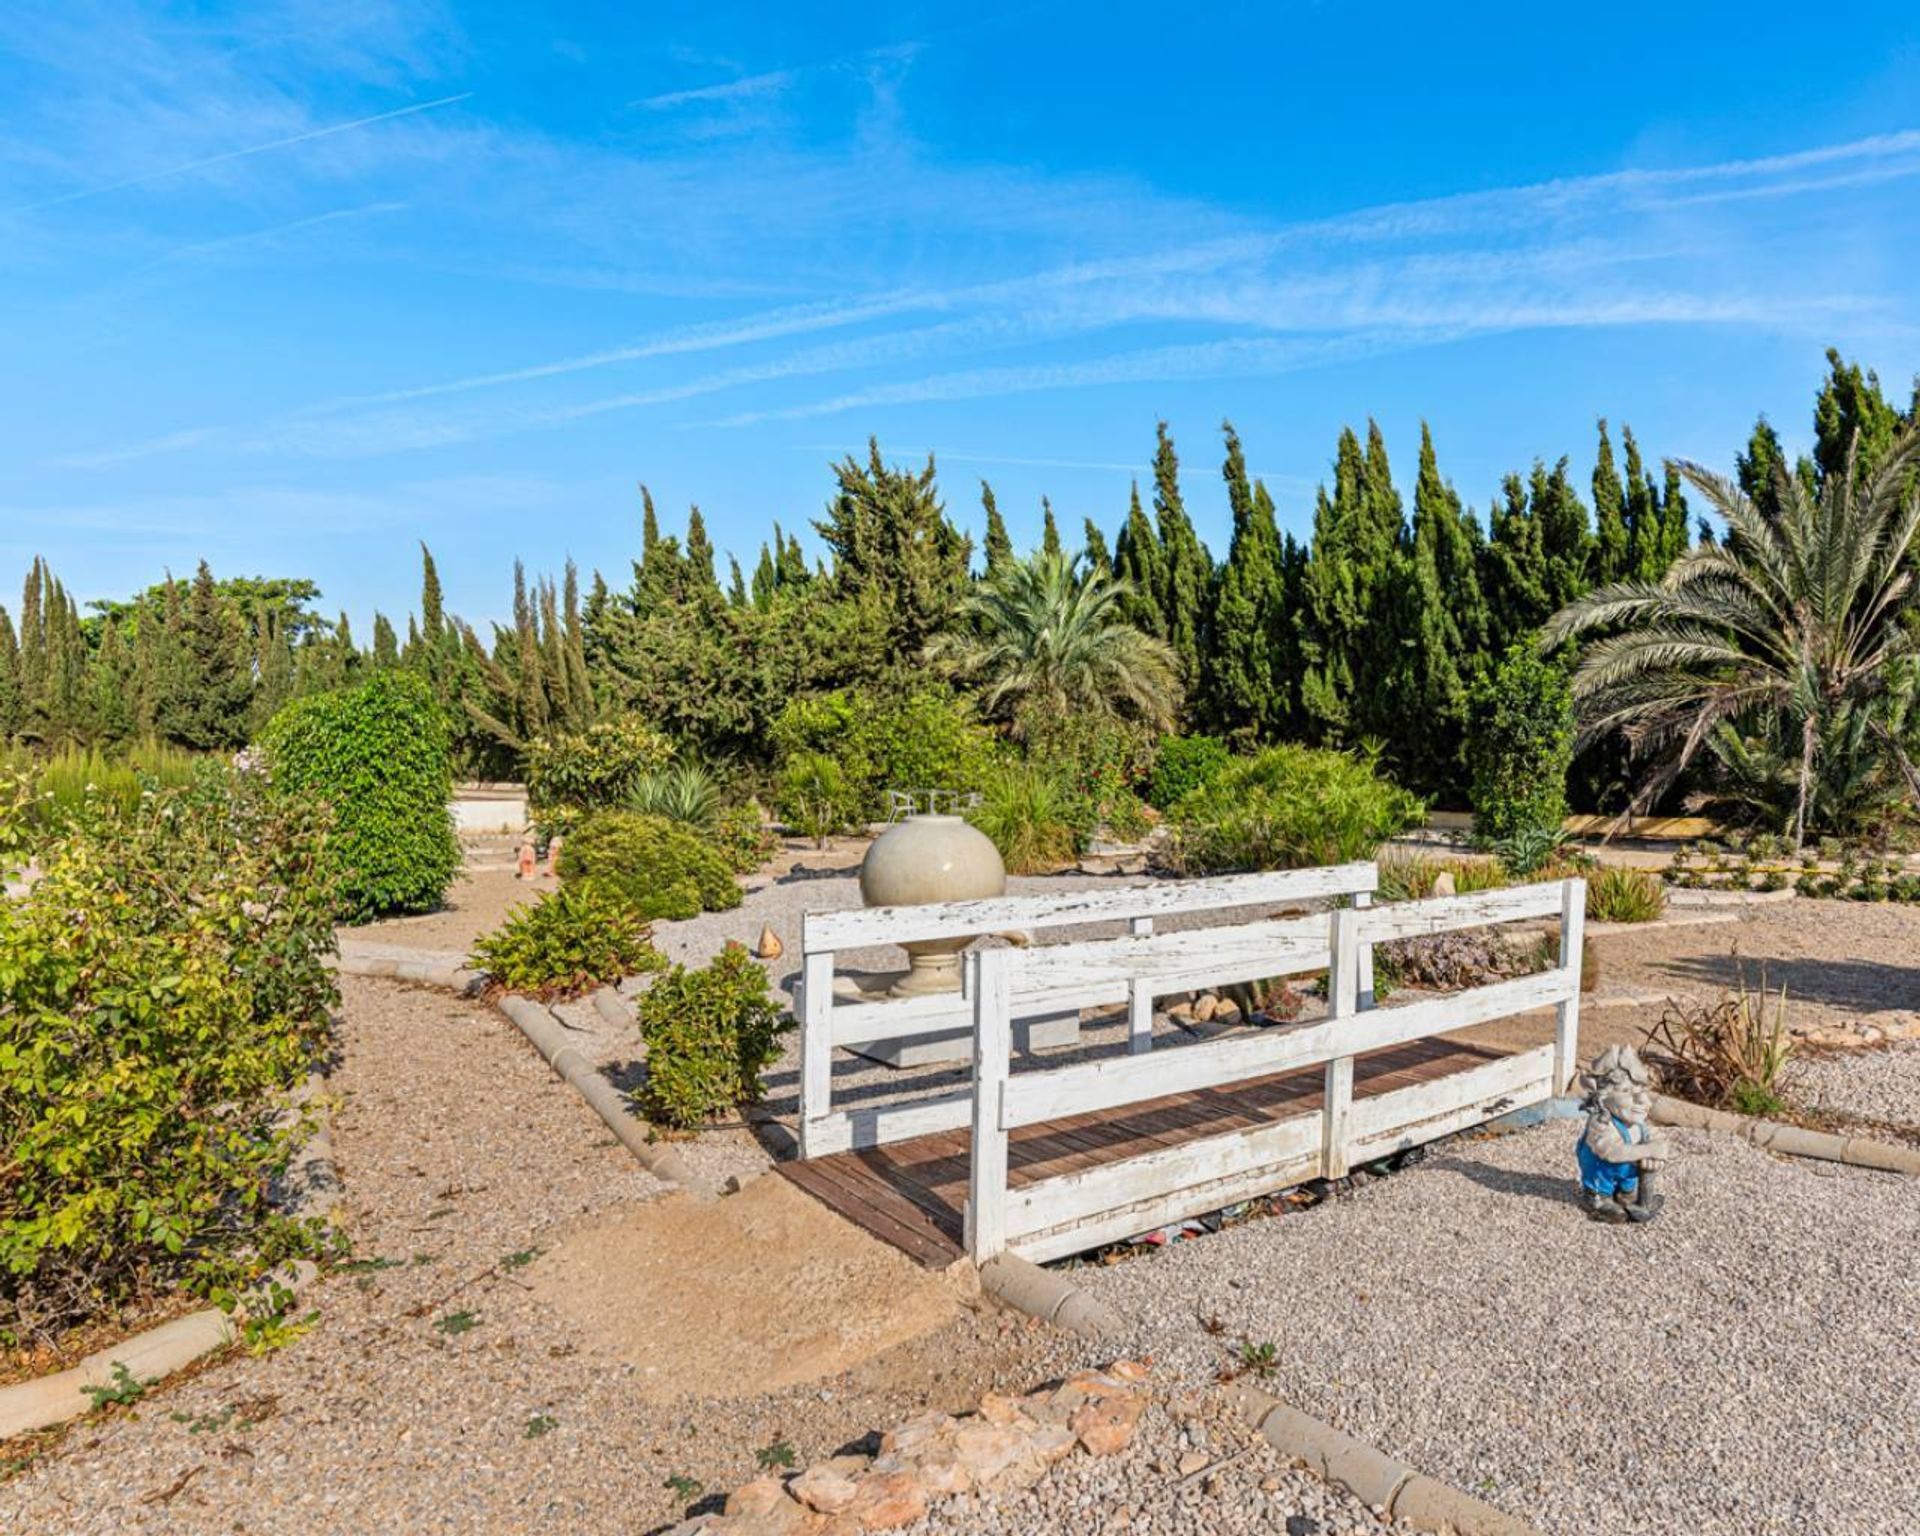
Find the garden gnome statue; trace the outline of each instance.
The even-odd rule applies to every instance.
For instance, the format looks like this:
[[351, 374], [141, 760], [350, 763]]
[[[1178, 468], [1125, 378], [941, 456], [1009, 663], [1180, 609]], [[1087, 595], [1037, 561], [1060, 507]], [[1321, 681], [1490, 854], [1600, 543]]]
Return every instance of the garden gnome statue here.
[[1652, 1101], [1646, 1067], [1634, 1048], [1614, 1046], [1601, 1053], [1580, 1080], [1587, 1118], [1577, 1149], [1583, 1204], [1592, 1220], [1615, 1223], [1651, 1221], [1660, 1209], [1656, 1172], [1670, 1156], [1669, 1145], [1647, 1124]]
[[521, 879], [530, 879], [534, 877], [537, 867], [535, 846], [531, 838], [522, 841], [518, 852], [516, 876]]
[[545, 872], [549, 877], [557, 877], [559, 873], [559, 862], [563, 839], [560, 835], [556, 834], [549, 841]]

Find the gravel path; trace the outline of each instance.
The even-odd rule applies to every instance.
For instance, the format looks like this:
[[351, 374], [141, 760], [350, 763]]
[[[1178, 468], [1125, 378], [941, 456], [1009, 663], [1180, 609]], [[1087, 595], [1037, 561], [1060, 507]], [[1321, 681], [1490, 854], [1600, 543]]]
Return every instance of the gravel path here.
[[[1253, 1224], [1123, 1265], [1078, 1271], [1082, 1283], [1134, 1321], [1133, 1348], [1194, 1382], [1206, 1379], [1240, 1338], [1277, 1346], [1271, 1391], [1426, 1471], [1521, 1515], [1546, 1532], [1687, 1533], [1823, 1532], [1823, 1536], [1873, 1536], [1912, 1528], [1912, 1470], [1920, 1453], [1920, 1279], [1911, 1260], [1920, 1236], [1920, 1181], [1770, 1157], [1742, 1142], [1681, 1132], [1666, 1213], [1652, 1228], [1595, 1228], [1572, 1204], [1573, 1127], [1563, 1122], [1508, 1137], [1452, 1143], [1415, 1167], [1308, 1212]], [[1225, 1331], [1213, 1338], [1198, 1324], [1216, 1315]]]
[[[356, 1257], [384, 1267], [332, 1275], [301, 1298], [320, 1312], [313, 1333], [265, 1359], [231, 1358], [151, 1396], [135, 1412], [83, 1425], [21, 1476], [0, 1486], [0, 1531], [66, 1536], [108, 1532], [387, 1533], [643, 1532], [679, 1517], [687, 1502], [664, 1485], [675, 1475], [725, 1490], [754, 1476], [754, 1450], [785, 1438], [803, 1459], [819, 1458], [930, 1403], [950, 1411], [969, 1408], [987, 1388], [1023, 1389], [1044, 1379], [1047, 1340], [1000, 1317], [974, 1314], [831, 1380], [754, 1399], [647, 1406], [633, 1389], [634, 1371], [540, 1304], [524, 1283], [538, 1268], [500, 1269], [503, 1258], [551, 1248], [582, 1219], [657, 1196], [662, 1190], [493, 1010], [423, 989], [345, 978], [334, 1138]], [[474, 1325], [439, 1325], [464, 1312]]]
[[1868, 1119], [1907, 1129], [1909, 1139], [1920, 1143], [1920, 1044], [1909, 1043], [1881, 1049], [1861, 1050], [1807, 1057], [1790, 1064], [1789, 1092], [1796, 1101], [1812, 1109]]

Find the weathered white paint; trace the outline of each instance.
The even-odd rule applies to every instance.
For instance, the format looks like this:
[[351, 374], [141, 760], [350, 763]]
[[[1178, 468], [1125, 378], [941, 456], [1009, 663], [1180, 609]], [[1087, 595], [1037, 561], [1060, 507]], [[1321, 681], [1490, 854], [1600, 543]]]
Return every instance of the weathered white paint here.
[[830, 1105], [833, 1013], [833, 960], [831, 954], [807, 955], [803, 960], [799, 996], [795, 999], [802, 1030], [800, 1145], [803, 1158], [826, 1155], [821, 1123], [826, 1117]]
[[1003, 1126], [1003, 1098], [1010, 1068], [1010, 1010], [1007, 965], [1009, 950], [985, 950], [971, 955], [968, 961], [976, 1010], [970, 1156], [970, 1177], [965, 1226], [967, 1249], [977, 1265], [999, 1254], [1006, 1246], [1007, 1137]]
[[1564, 882], [1552, 882], [1372, 907], [1363, 914], [1361, 930], [1361, 942], [1373, 944], [1409, 937], [1424, 936], [1511, 921], [1560, 915]]
[[863, 909], [805, 914], [801, 947], [805, 953], [1108, 921], [1126, 921], [1163, 915], [1344, 896], [1377, 889], [1377, 869], [1369, 862], [1341, 866], [1229, 876], [1042, 896], [1015, 896], [920, 906]]
[[1581, 991], [1586, 883], [1581, 878], [1565, 881], [1562, 901], [1559, 958], [1561, 969], [1571, 975], [1571, 986], [1565, 999], [1558, 1005], [1552, 1073], [1553, 1093], [1565, 1092], [1576, 1070], [1579, 1003]]
[[[1328, 981], [1332, 1026], [1328, 1033], [1338, 1039], [1344, 1034], [1337, 1026], [1360, 1012], [1361, 965], [1359, 939], [1361, 911], [1357, 909], [1332, 913], [1332, 958]], [[1343, 1053], [1328, 1060], [1324, 1069], [1321, 1150], [1325, 1178], [1343, 1177], [1347, 1171], [1347, 1149], [1352, 1111], [1353, 1055]]]
[[803, 1132], [811, 1125], [812, 1137], [805, 1144], [817, 1149], [801, 1152], [803, 1157], [825, 1156], [844, 1151], [866, 1149], [967, 1126], [971, 1118], [972, 1094], [969, 1088], [912, 1101], [870, 1105], [833, 1113], [803, 1124]]
[[1358, 1101], [1354, 1108], [1349, 1156], [1351, 1162], [1365, 1162], [1384, 1157], [1553, 1096], [1550, 1081], [1554, 1046], [1548, 1044], [1428, 1082]]

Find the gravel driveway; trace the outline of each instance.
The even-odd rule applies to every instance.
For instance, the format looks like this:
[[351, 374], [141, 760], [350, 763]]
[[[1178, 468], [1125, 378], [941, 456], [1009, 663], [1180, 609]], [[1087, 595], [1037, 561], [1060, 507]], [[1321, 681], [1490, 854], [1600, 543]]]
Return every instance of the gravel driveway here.
[[[1240, 1338], [1276, 1346], [1270, 1390], [1418, 1467], [1557, 1533], [1820, 1533], [1825, 1536], [1878, 1536], [1914, 1528], [1913, 1470], [1920, 1455], [1920, 1272], [1920, 1181], [1768, 1156], [1741, 1141], [1681, 1132], [1666, 1214], [1650, 1228], [1596, 1228], [1572, 1204], [1573, 1125], [1559, 1122], [1513, 1136], [1451, 1143], [1420, 1165], [1308, 1212], [1256, 1223], [1119, 1266], [1079, 1271], [1082, 1283], [1134, 1321], [1133, 1347], [1198, 1383]], [[1196, 1319], [1216, 1316], [1225, 1332], [1211, 1337]]]

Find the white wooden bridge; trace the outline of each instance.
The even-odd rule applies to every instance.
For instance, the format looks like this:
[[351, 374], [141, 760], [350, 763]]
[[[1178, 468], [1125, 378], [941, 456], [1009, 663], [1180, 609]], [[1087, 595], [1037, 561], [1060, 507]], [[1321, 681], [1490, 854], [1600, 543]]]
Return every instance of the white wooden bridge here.
[[[800, 1160], [780, 1165], [785, 1175], [858, 1223], [930, 1265], [1012, 1251], [1036, 1262], [1071, 1254], [1386, 1156], [1561, 1093], [1576, 1066], [1584, 881], [1573, 880], [1376, 906], [1377, 868], [1363, 864], [929, 906], [808, 914], [802, 930]], [[1373, 946], [1394, 939], [1545, 918], [1558, 921], [1557, 963], [1533, 975], [1374, 1008]], [[846, 1002], [834, 995], [835, 953], [869, 945], [1010, 934], [1096, 923], [1126, 924], [1118, 937], [969, 951], [965, 995]], [[965, 1090], [841, 1110], [831, 1104], [833, 1050], [970, 1028], [973, 1067]], [[1199, 989], [1326, 972], [1327, 1016], [1298, 1024], [1237, 1027], [1196, 1043], [1154, 1044], [1154, 1000]], [[1064, 1065], [1014, 1055], [1021, 1021], [1118, 1006], [1127, 1009], [1126, 1048]], [[1551, 1039], [1527, 1050], [1501, 1051], [1459, 1037], [1479, 1025], [1552, 1008]], [[1328, 909], [1155, 933], [1155, 918], [1333, 902]]]

